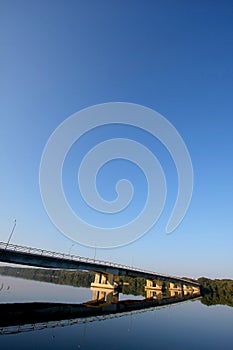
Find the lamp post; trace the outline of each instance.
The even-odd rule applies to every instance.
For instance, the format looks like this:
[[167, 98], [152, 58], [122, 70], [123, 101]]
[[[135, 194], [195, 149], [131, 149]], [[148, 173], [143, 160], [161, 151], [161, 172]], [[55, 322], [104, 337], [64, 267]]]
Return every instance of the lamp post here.
[[71, 252], [72, 247], [77, 243], [73, 243], [69, 249], [69, 254], [70, 256]]
[[16, 226], [16, 219], [14, 219], [14, 224], [11, 232], [7, 242], [6, 245], [5, 249], [7, 249], [8, 246], [12, 237], [14, 231]]
[[95, 248], [94, 253], [94, 263], [96, 259], [96, 242], [95, 245], [94, 250]]

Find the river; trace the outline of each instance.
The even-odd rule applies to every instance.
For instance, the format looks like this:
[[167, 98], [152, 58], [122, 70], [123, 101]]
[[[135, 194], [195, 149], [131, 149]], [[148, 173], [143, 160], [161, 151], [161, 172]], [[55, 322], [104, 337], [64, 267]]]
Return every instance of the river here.
[[134, 349], [138, 350], [157, 349], [226, 349], [233, 350], [233, 307], [222, 305], [206, 306], [201, 301], [201, 297], [194, 296], [190, 298], [178, 296], [170, 299], [156, 298], [148, 302], [143, 296], [126, 295], [121, 293], [116, 295], [109, 294], [103, 299], [95, 300], [98, 293], [88, 288], [62, 285], [7, 276], [0, 276], [0, 350], [37, 349], [50, 350], [67, 349], [107, 349], [114, 350]]

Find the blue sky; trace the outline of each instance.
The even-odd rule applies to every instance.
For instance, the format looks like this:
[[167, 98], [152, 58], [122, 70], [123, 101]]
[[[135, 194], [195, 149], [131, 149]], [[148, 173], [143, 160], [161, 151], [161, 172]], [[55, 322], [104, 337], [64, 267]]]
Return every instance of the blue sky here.
[[[104, 1], [0, 1], [0, 94], [1, 98], [0, 109], [1, 126], [0, 131], [0, 241], [7, 240], [15, 217], [18, 221], [11, 243], [39, 247], [93, 257], [96, 250], [75, 244], [60, 233], [49, 220], [41, 201], [39, 185], [39, 168], [42, 152], [49, 137], [58, 125], [75, 112], [96, 104], [115, 101], [131, 102], [147, 106], [159, 112], [173, 124], [182, 136], [189, 150], [194, 170], [194, 188], [192, 200], [187, 214], [179, 227], [170, 235], [165, 235], [165, 227], [174, 204], [177, 188], [177, 178], [175, 169], [169, 156], [157, 141], [150, 140], [150, 136], [134, 131], [133, 135], [145, 145], [152, 143], [166, 175], [168, 186], [168, 194], [164, 212], [155, 226], [145, 235], [135, 242], [121, 248], [103, 250], [97, 249], [96, 258], [114, 261], [181, 276], [233, 277], [233, 204], [232, 168], [233, 56], [233, 1]], [[76, 170], [75, 155], [88, 144], [98, 140], [99, 136], [92, 134], [90, 139], [73, 148], [67, 158], [67, 164], [64, 170], [64, 187], [73, 206], [80, 206], [73, 193]], [[143, 175], [128, 163], [125, 174], [135, 182], [134, 210], [129, 215], [140, 208], [144, 199], [145, 185], [142, 179]], [[118, 171], [113, 163], [108, 171], [103, 168], [104, 187], [99, 176], [97, 185], [105, 198], [110, 198], [114, 195], [110, 178]], [[100, 132], [103, 138], [118, 131], [105, 129]], [[130, 130], [117, 130], [126, 135]]]

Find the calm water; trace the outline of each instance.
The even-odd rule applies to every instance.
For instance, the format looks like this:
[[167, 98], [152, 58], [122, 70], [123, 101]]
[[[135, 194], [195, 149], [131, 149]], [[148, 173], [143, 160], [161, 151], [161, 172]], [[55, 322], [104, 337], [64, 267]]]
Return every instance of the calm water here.
[[[110, 312], [105, 315], [61, 321], [59, 325], [55, 322], [47, 322], [47, 328], [41, 323], [34, 327], [43, 329], [33, 329], [28, 326], [22, 327], [20, 333], [8, 334], [10, 329], [15, 331], [18, 327], [4, 328], [0, 338], [0, 349], [57, 349], [133, 349], [178, 349], [182, 348], [193, 349], [233, 349], [233, 308], [220, 305], [208, 307], [202, 304], [200, 300], [191, 300], [176, 304], [132, 311], [126, 313], [122, 312], [115, 314]], [[89, 289], [57, 285], [48, 283], [31, 281], [12, 277], [0, 276], [0, 303], [45, 302], [79, 304], [92, 300], [93, 292]], [[144, 298], [120, 294], [119, 301], [131, 299], [139, 300]], [[97, 309], [92, 305], [93, 311]]]

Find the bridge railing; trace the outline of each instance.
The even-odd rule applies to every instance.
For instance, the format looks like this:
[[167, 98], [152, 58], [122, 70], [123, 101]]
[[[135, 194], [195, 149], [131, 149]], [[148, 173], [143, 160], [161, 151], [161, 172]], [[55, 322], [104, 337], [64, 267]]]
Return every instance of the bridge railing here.
[[[64, 259], [76, 261], [85, 262], [107, 266], [109, 266], [121, 268], [130, 268], [129, 266], [121, 264], [109, 262], [101, 260], [93, 259], [85, 257], [63, 253], [56, 252], [43, 249], [35, 248], [24, 246], [9, 244], [8, 244], [4, 242], [0, 242], [0, 249], [19, 252], [34, 254], [42, 256], [46, 256], [51, 257]], [[135, 268], [131, 268], [137, 271], [139, 271], [139, 269]]]
[[200, 285], [196, 282], [188, 281], [179, 277], [172, 276], [168, 275], [165, 275], [142, 269], [121, 264], [117, 263], [114, 263], [106, 261], [93, 259], [69, 254], [50, 251], [43, 249], [36, 248], [24, 246], [9, 244], [4, 242], [0, 242], [0, 249], [18, 252], [27, 253], [43, 256], [45, 256], [62, 259], [93, 264], [101, 265], [105, 267], [111, 267], [115, 268], [126, 269], [130, 271], [140, 272], [151, 275], [155, 275], [158, 277], [170, 279], [174, 279], [185, 282], [193, 284]]

